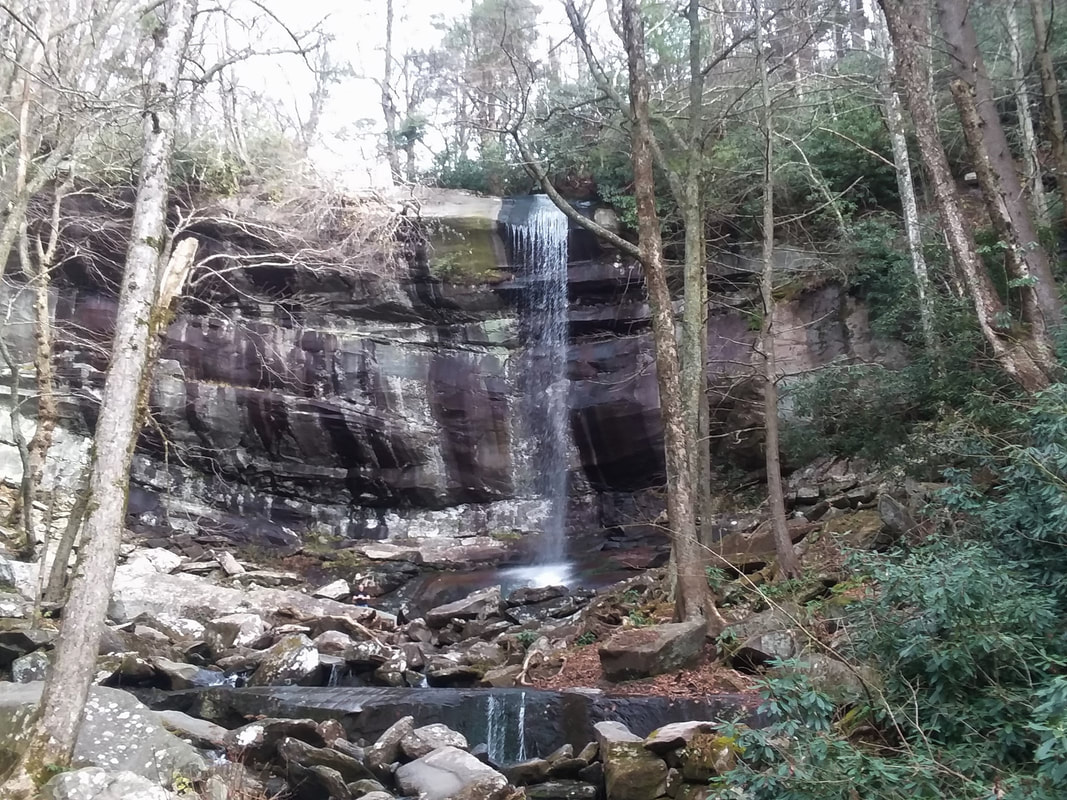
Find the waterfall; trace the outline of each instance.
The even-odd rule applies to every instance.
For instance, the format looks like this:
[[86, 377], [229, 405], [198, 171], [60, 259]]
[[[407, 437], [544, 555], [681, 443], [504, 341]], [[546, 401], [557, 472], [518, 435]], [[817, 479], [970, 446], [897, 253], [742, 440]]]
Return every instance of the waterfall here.
[[490, 762], [497, 765], [514, 764], [527, 760], [530, 756], [527, 752], [526, 733], [527, 692], [523, 691], [518, 693], [490, 693], [487, 699], [486, 714], [486, 733], [485, 737], [487, 752]]
[[521, 301], [521, 326], [525, 347], [520, 380], [525, 440], [531, 444], [528, 487], [548, 504], [537, 565], [553, 566], [557, 584], [564, 571], [570, 432], [567, 365], [569, 341], [567, 279], [569, 221], [546, 196], [531, 197], [524, 218], [508, 223], [513, 261], [521, 270], [524, 288]]

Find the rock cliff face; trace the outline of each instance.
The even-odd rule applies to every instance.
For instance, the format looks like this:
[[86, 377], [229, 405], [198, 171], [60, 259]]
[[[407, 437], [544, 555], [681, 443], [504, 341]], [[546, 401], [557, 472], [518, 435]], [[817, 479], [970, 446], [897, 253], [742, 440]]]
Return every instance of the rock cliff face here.
[[[520, 340], [516, 308], [525, 277], [509, 267], [505, 226], [522, 204], [438, 195], [426, 199], [418, 225], [427, 235], [390, 259], [364, 246], [326, 249], [270, 227], [255, 208], [231, 208], [198, 220], [191, 228], [211, 266], [195, 275], [190, 297], [167, 330], [151, 395], [151, 418], [140, 441], [130, 498], [130, 526], [146, 534], [198, 533], [269, 546], [287, 546], [314, 535], [342, 538], [461, 536], [537, 529], [543, 505], [524, 490], [524, 452], [515, 391]], [[662, 483], [661, 435], [652, 345], [640, 273], [580, 230], [572, 230], [569, 284], [572, 343], [569, 356], [573, 492], [584, 497], [585, 524], [599, 524], [597, 497], [639, 490]], [[107, 342], [113, 320], [115, 265], [122, 262], [124, 208], [81, 209], [71, 234], [80, 244], [65, 264], [55, 312], [64, 332], [60, 371], [70, 390], [62, 441], [72, 442], [93, 429], [106, 354], [90, 345]], [[754, 336], [743, 258], [717, 271], [709, 339], [710, 390], [717, 433], [748, 428], [755, 417], [747, 378]], [[837, 358], [874, 357], [864, 311], [837, 284], [801, 291], [780, 306], [780, 360], [784, 373], [798, 373]], [[745, 433], [719, 440], [722, 455], [750, 464], [759, 447]]]

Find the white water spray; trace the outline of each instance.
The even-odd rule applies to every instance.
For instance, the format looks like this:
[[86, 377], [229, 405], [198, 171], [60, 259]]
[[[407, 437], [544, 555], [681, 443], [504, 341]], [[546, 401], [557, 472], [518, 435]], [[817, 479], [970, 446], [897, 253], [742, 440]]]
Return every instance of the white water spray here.
[[524, 402], [523, 411], [526, 439], [533, 447], [530, 469], [530, 488], [548, 503], [542, 540], [536, 563], [545, 574], [533, 580], [545, 586], [545, 579], [563, 577], [568, 570], [566, 563], [566, 523], [570, 438], [568, 362], [568, 309], [567, 276], [569, 220], [548, 198], [539, 195], [531, 198], [525, 219], [509, 223], [513, 257], [522, 271], [526, 288], [522, 297], [522, 328], [526, 346], [520, 385]]

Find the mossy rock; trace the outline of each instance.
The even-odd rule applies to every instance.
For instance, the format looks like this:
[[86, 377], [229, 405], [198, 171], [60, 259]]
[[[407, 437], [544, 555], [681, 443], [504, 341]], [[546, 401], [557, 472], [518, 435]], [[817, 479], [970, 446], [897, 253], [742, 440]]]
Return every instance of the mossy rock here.
[[712, 733], [700, 733], [693, 737], [687, 745], [679, 752], [682, 774], [686, 781], [697, 783], [706, 783], [713, 778], [732, 770], [736, 765], [741, 749], [733, 737]]

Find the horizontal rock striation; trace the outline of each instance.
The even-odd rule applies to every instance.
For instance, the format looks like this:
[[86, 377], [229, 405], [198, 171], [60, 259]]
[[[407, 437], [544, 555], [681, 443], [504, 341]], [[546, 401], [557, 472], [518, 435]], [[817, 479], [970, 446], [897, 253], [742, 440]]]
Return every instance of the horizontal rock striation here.
[[[375, 240], [369, 207], [340, 208], [312, 234], [303, 233], [276, 207], [244, 201], [196, 215], [185, 233], [198, 237], [206, 264], [196, 270], [180, 311], [166, 329], [150, 398], [150, 417], [140, 441], [130, 496], [130, 526], [152, 539], [181, 534], [285, 548], [316, 537], [332, 540], [492, 535], [538, 530], [544, 504], [529, 496], [516, 391], [520, 341], [516, 308], [525, 277], [509, 265], [503, 221], [522, 211], [514, 203], [436, 195], [425, 200], [421, 218], [405, 216], [384, 246]], [[662, 483], [662, 440], [652, 345], [640, 273], [581, 230], [572, 230], [570, 271], [572, 486], [577, 493], [629, 493]], [[116, 305], [115, 288], [125, 246], [128, 206], [119, 199], [75, 199], [68, 205], [68, 250], [56, 291], [59, 373], [65, 385], [61, 448], [93, 430]], [[709, 336], [709, 386], [716, 432], [745, 431], [758, 421], [749, 375], [755, 334], [745, 259], [731, 255], [717, 268]], [[874, 357], [864, 311], [838, 284], [827, 283], [780, 304], [780, 362], [785, 373], [802, 372], [837, 358]], [[759, 437], [740, 433], [716, 439], [722, 454], [747, 465], [758, 463]], [[786, 249], [785, 267], [798, 259]], [[72, 482], [75, 468], [59, 477]], [[12, 463], [10, 447], [0, 460]]]

